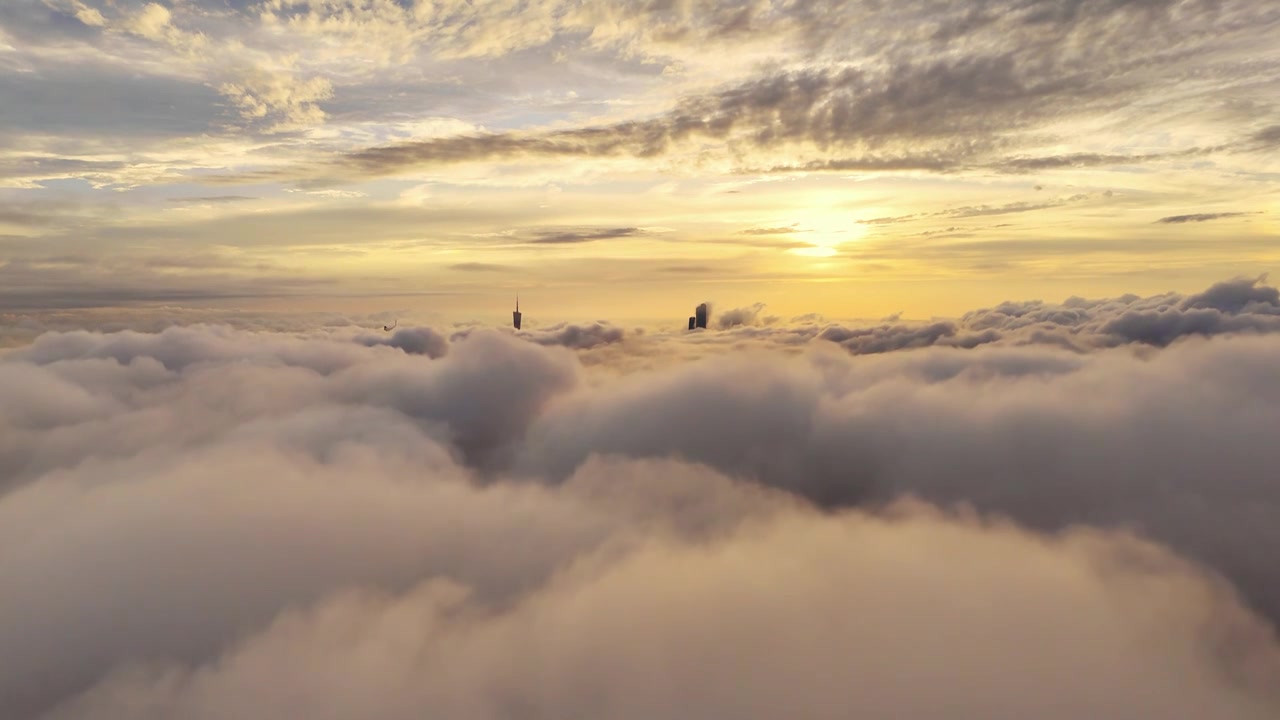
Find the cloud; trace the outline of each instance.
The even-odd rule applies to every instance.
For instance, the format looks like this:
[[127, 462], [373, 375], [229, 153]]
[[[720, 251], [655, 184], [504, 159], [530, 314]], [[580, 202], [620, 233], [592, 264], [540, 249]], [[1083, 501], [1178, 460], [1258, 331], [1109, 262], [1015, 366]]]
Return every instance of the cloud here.
[[[997, 205], [976, 205], [952, 207], [940, 211], [897, 216], [885, 216], [856, 221], [861, 224], [874, 225], [889, 225], [929, 218], [941, 218], [962, 219], [1032, 212], [1061, 207], [1089, 200], [1092, 196], [1086, 193], [1079, 193], [1046, 202], [1028, 202], [1024, 201]], [[957, 228], [949, 228], [949, 232]]]
[[[727, 26], [723, 6], [714, 3], [679, 8], [632, 3], [606, 9], [590, 2], [553, 17], [540, 42], [559, 38], [561, 53], [573, 48], [567, 37], [586, 32], [593, 50], [623, 51], [625, 57], [645, 56], [664, 63], [704, 51], [726, 38], [775, 40], [764, 56], [776, 59], [727, 77], [717, 62], [661, 111], [575, 125], [482, 132], [374, 145], [348, 153], [338, 161], [295, 168], [273, 177], [322, 183], [353, 176], [375, 178], [453, 163], [585, 158], [653, 158], [699, 152], [702, 140], [721, 146], [720, 159], [745, 172], [887, 170], [1036, 172], [1063, 168], [1144, 163], [1203, 155], [1239, 146], [1240, 140], [1212, 146], [1196, 144], [1161, 152], [1062, 151], [1052, 134], [1065, 118], [1098, 116], [1159, 95], [1163, 89], [1150, 81], [1152, 66], [1175, 74], [1192, 62], [1211, 65], [1225, 79], [1234, 73], [1226, 46], [1188, 28], [1218, 28], [1221, 37], [1250, 38], [1279, 19], [1255, 3], [1243, 2], [1231, 12], [1215, 2], [1073, 3], [1069, 12], [1046, 12], [1039, 0], [1013, 0], [942, 7], [933, 2], [857, 9], [835, 3], [735, 5]], [[1081, 37], [1108, 50], [1080, 61]], [[555, 2], [526, 10], [540, 28]], [[856, 50], [836, 38], [857, 36]]]
[[1165, 346], [1189, 336], [1208, 336], [1232, 333], [1269, 333], [1280, 329], [1280, 291], [1262, 284], [1266, 277], [1238, 278], [1217, 283], [1201, 293], [1185, 296], [1172, 293], [1145, 298], [1135, 296], [1098, 300], [1071, 298], [1059, 306], [1040, 303], [1008, 303], [966, 314], [961, 322], [963, 327], [976, 331], [993, 331], [1016, 343], [1054, 343], [1074, 347], [1110, 347], [1132, 343]]
[[[623, 342], [626, 337], [626, 330], [603, 321], [587, 324], [566, 323], [562, 322], [541, 328], [531, 328], [516, 332], [517, 336], [539, 345], [563, 347], [578, 350], [587, 350]], [[463, 340], [479, 329], [467, 328], [454, 333], [450, 338], [455, 341]]]
[[[210, 255], [194, 254], [189, 256], [150, 257], [131, 262], [120, 259], [96, 262], [92, 257], [70, 256], [29, 260], [15, 259], [0, 265], [0, 311], [69, 309], [74, 308], [117, 308], [137, 303], [174, 303], [256, 297], [287, 297], [332, 288], [333, 279], [284, 273], [275, 267], [246, 266], [232, 259]], [[191, 271], [180, 273], [163, 272], [173, 268]], [[243, 271], [233, 275], [230, 270]]]
[[717, 317], [717, 324], [720, 329], [727, 329], [735, 327], [756, 325], [762, 321], [760, 315], [767, 306], [763, 303], [756, 303], [751, 306], [731, 309], [720, 313]]
[[[1269, 559], [1280, 551], [1280, 490], [1269, 480], [1280, 457], [1272, 429], [1280, 425], [1280, 332], [1192, 338], [1136, 353], [1128, 345], [931, 347], [858, 356], [814, 336], [826, 322], [658, 336], [629, 333], [601, 346], [576, 341], [609, 326], [556, 326], [516, 334], [475, 328], [453, 336], [442, 353], [411, 354], [391, 336], [354, 332], [334, 319], [328, 329], [252, 332], [212, 326], [171, 327], [159, 332], [52, 332], [0, 355], [0, 564], [6, 578], [0, 613], [25, 621], [0, 627], [0, 703], [18, 718], [242, 716], [269, 709], [286, 715], [412, 717], [428, 711], [466, 717], [736, 715], [805, 711], [816, 718], [890, 708], [918, 717], [1021, 717], [1053, 707], [1063, 716], [1272, 718], [1280, 708], [1280, 578]], [[965, 332], [1021, 332], [1014, 325], [1074, 308], [1098, 323], [1141, 307], [1261, 317], [1280, 303], [1277, 291], [1256, 280], [1227, 281], [1196, 294], [1043, 305], [1011, 303], [973, 315]], [[673, 362], [635, 373], [608, 363], [624, 353], [673, 352]], [[406, 327], [403, 337], [439, 341], [440, 332]], [[710, 355], [684, 363], [675, 342]], [[778, 343], [789, 332], [801, 343], [784, 351]]]
[[1228, 212], [1224, 213], [1191, 214], [1165, 217], [1158, 220], [1157, 223], [1168, 224], [1180, 224], [1192, 222], [1202, 222], [1243, 216], [1249, 214], [1242, 212]]
[[1002, 159], [990, 165], [991, 169], [1009, 173], [1026, 173], [1067, 168], [1086, 168], [1104, 166], [1138, 165], [1167, 160], [1173, 160], [1206, 155], [1225, 149], [1225, 145], [1217, 147], [1194, 147], [1176, 151], [1161, 153], [1110, 154], [1100, 153], [1076, 153], [1041, 156], [1017, 156]]
[[575, 244], [603, 240], [633, 237], [643, 233], [639, 228], [631, 227], [620, 227], [616, 228], [598, 228], [547, 230], [534, 233], [528, 242], [535, 244]]
[[[1012, 55], [919, 63], [905, 62], [879, 75], [852, 68], [799, 69], [754, 78], [709, 94], [685, 96], [667, 113], [649, 119], [538, 133], [497, 133], [466, 135], [374, 147], [350, 154], [338, 161], [341, 173], [372, 177], [391, 175], [418, 167], [458, 162], [533, 157], [654, 157], [669, 152], [675, 144], [700, 138], [726, 141], [745, 148], [771, 149], [798, 143], [826, 152], [855, 145], [876, 153], [896, 141], [941, 142], [939, 149], [958, 159], [988, 148], [978, 140], [950, 141], [958, 135], [990, 128], [996, 124], [1024, 124], [1037, 114], [1046, 113], [1049, 99], [1082, 101], [1103, 90], [1081, 78], [1038, 79], [1022, 76]], [[1016, 115], [1004, 112], [1016, 104], [1020, 108]], [[321, 166], [315, 172], [330, 172]]]
[[796, 232], [800, 232], [795, 224], [787, 226], [771, 227], [758, 227], [750, 228], [739, 231], [739, 234], [750, 235], [788, 235]]
[[470, 262], [465, 263], [457, 263], [449, 266], [451, 269], [466, 272], [504, 272], [510, 270], [510, 266], [492, 263]]
[[621, 328], [598, 322], [588, 325], [581, 325], [562, 323], [534, 332], [529, 333], [529, 337], [535, 342], [542, 345], [554, 345], [577, 349], [587, 349], [620, 342], [625, 338], [625, 331]]
[[434, 359], [444, 356], [448, 351], [449, 341], [445, 336], [430, 328], [401, 328], [388, 337], [376, 335], [362, 335], [356, 338], [357, 342], [366, 346], [383, 345], [398, 348], [409, 354], [426, 356]]
[[916, 717], [1013, 719], [1052, 708], [1049, 718], [1101, 711], [1109, 716], [1192, 718], [1205, 711], [1230, 720], [1263, 719], [1276, 709], [1277, 695], [1267, 676], [1280, 664], [1280, 653], [1259, 623], [1195, 570], [1162, 551], [1121, 537], [1080, 533], [1048, 542], [1009, 528], [989, 527], [921, 512], [889, 522], [853, 517], [823, 518], [798, 511], [704, 546], [659, 535], [642, 548], [609, 561], [593, 558], [509, 607], [496, 607], [457, 582], [426, 581], [405, 592], [350, 590], [286, 614], [218, 660], [193, 670], [161, 665], [121, 673], [51, 717], [239, 716], [270, 706], [327, 718], [352, 713], [407, 718], [427, 708], [448, 716], [476, 718], [559, 716], [649, 717], [674, 715], [768, 717], [802, 708], [813, 718], [884, 707]]
[[955, 322], [936, 322], [923, 325], [903, 324], [886, 324], [876, 327], [847, 329], [839, 326], [828, 327], [817, 337], [835, 343], [855, 354], [871, 354], [934, 346], [971, 347], [996, 341], [1001, 337], [999, 333], [991, 331], [958, 335], [959, 329]]
[[[182, 179], [252, 181], [266, 179], [322, 185], [410, 172], [454, 162], [672, 157], [667, 170], [712, 166], [736, 170], [819, 171], [1029, 172], [1174, 160], [1224, 151], [1262, 153], [1272, 132], [1260, 103], [1249, 120], [1205, 132], [1188, 122], [1215, 122], [1202, 108], [1243, 104], [1233, 96], [1245, 78], [1263, 87], [1275, 73], [1265, 62], [1241, 63], [1238, 47], [1264, 54], [1280, 16], [1257, 0], [1069, 3], [1066, 11], [1047, 10], [1041, 0], [983, 0], [953, 5], [916, 1], [888, 6], [833, 2], [677, 3], [575, 1], [413, 3], [298, 0], [240, 3], [203, 0], [173, 4], [53, 0], [0, 8], [10, 83], [0, 82], [0, 107], [14, 147], [42, 149], [53, 134], [59, 160], [146, 166], [145, 183], [170, 183], [194, 164], [201, 170]], [[1063, 122], [1099, 118], [1124, 123], [1139, 112], [1145, 127], [1161, 124], [1159, 145], [1127, 132], [1120, 142], [1061, 138]], [[472, 132], [442, 138], [405, 130], [407, 114], [425, 107]], [[1242, 128], [1244, 140], [1200, 141]], [[508, 123], [503, 107], [532, 109]], [[114, 110], [100, 116], [82, 110], [88, 104]], [[1166, 94], [1172, 84], [1184, 89], [1176, 99]]]
[[1271, 333], [1280, 331], [1280, 290], [1264, 284], [1266, 276], [1220, 281], [1201, 293], [1189, 295], [1170, 293], [1147, 297], [1133, 295], [1101, 299], [1070, 298], [1060, 304], [1038, 301], [1011, 301], [965, 313], [960, 319], [910, 322], [894, 318], [876, 325], [848, 326], [836, 323], [812, 329], [811, 337], [836, 343], [853, 354], [872, 354], [932, 346], [970, 348], [991, 344], [1019, 346], [1050, 345], [1081, 351], [1138, 344], [1163, 347], [1187, 338], [1242, 333]]
[[195, 203], [199, 204], [208, 203], [229, 203], [253, 200], [259, 199], [253, 196], [237, 195], [214, 195], [212, 196], [193, 196], [170, 198], [168, 202], [181, 203]]

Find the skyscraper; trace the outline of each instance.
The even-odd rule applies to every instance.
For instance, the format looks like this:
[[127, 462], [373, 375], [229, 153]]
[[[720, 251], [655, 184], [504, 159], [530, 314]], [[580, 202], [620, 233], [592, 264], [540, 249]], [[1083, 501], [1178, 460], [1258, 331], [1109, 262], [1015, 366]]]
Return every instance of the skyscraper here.
[[688, 318], [688, 329], [691, 330], [695, 329], [696, 325], [696, 319], [693, 315]]
[[702, 303], [696, 307], [695, 322], [695, 326], [698, 328], [707, 328], [708, 316], [708, 307], [706, 303]]
[[519, 310], [518, 294], [516, 300], [516, 304], [515, 309], [513, 312], [513, 325], [515, 329], [519, 330], [521, 327], [522, 314]]

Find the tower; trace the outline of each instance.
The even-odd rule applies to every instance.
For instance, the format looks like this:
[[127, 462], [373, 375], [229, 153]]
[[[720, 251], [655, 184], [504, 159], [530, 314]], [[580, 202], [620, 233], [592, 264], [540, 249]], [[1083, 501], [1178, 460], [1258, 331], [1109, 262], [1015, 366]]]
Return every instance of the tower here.
[[707, 328], [708, 316], [708, 307], [706, 303], [702, 303], [696, 307], [695, 322], [696, 327], [701, 328]]
[[696, 319], [693, 315], [688, 318], [688, 330], [694, 330], [696, 326]]
[[518, 330], [521, 329], [522, 314], [519, 310], [519, 305], [518, 296], [517, 294], [515, 310], [513, 312], [513, 327]]

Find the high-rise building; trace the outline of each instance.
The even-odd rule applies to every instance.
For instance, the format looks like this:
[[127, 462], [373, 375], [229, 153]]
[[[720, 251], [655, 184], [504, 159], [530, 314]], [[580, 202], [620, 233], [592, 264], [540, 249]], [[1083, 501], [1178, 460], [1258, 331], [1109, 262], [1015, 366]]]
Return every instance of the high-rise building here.
[[703, 303], [697, 306], [695, 316], [695, 326], [698, 328], [707, 328], [708, 316], [708, 307], [706, 303]]
[[517, 296], [515, 309], [513, 312], [513, 327], [518, 330], [521, 329], [522, 314], [519, 310], [518, 294]]
[[696, 319], [693, 315], [688, 318], [688, 329], [691, 330], [695, 329], [696, 325]]

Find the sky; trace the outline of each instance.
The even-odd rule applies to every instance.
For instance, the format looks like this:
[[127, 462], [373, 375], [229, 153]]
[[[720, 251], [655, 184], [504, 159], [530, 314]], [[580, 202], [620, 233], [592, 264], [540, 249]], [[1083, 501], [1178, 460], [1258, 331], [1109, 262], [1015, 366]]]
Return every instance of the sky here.
[[345, 312], [393, 311], [429, 320], [502, 322], [519, 292], [530, 323], [633, 320], [682, 322], [702, 300], [734, 308], [764, 302], [781, 315], [948, 317], [1005, 300], [1190, 293], [1226, 278], [1274, 269], [1280, 232], [1279, 7], [1264, 0], [967, 0], [962, 1], [702, 0], [8, 0], [0, 10], [0, 306], [8, 312], [147, 304]]

